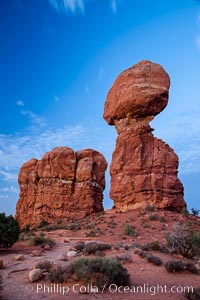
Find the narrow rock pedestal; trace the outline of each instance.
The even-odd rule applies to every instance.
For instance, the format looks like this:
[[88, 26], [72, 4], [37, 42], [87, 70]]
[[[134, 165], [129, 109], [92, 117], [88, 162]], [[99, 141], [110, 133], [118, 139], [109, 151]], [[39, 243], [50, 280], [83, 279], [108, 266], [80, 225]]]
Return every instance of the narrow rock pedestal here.
[[173, 150], [167, 144], [153, 136], [152, 129], [149, 124], [157, 114], [161, 112], [166, 106], [168, 102], [168, 95], [170, 83], [170, 79], [168, 75], [160, 65], [147, 61], [143, 61], [121, 73], [116, 79], [107, 96], [104, 109], [104, 119], [111, 125], [115, 125], [118, 135], [110, 169], [111, 180], [110, 195], [117, 209], [124, 210], [143, 208], [148, 204], [153, 205], [158, 208], [165, 208], [174, 211], [180, 211], [187, 206], [183, 198], [183, 186], [178, 177], [178, 157]]

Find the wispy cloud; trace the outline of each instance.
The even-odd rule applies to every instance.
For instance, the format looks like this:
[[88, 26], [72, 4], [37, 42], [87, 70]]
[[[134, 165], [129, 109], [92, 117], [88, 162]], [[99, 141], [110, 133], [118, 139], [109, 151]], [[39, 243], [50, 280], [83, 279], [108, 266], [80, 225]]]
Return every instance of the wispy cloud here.
[[18, 100], [17, 102], [16, 100], [16, 104], [19, 106], [24, 106], [24, 104], [22, 100]]
[[18, 195], [19, 190], [15, 187], [12, 185], [10, 186], [6, 186], [8, 187], [2, 188], [1, 187], [0, 192], [6, 192], [17, 193]]
[[7, 195], [3, 194], [0, 194], [0, 199], [10, 198], [9, 197], [9, 195], [5, 194]]
[[16, 182], [17, 180], [17, 172], [8, 172], [1, 170], [0, 169], [0, 173], [3, 177], [3, 180], [7, 182]]
[[[22, 131], [11, 134], [0, 134], [0, 180], [7, 182], [14, 186], [14, 182], [17, 183], [17, 178], [19, 170], [23, 163], [33, 158], [41, 159], [41, 158], [47, 151], [51, 151], [54, 147], [61, 146], [67, 146], [77, 150], [88, 148], [93, 148], [101, 151], [102, 146], [105, 138], [104, 134], [97, 133], [95, 128], [90, 128], [90, 126], [76, 125], [72, 126], [68, 125], [61, 127], [51, 127], [47, 121], [41, 116], [37, 115], [31, 111], [27, 110], [22, 110], [21, 113], [30, 119], [30, 125]], [[0, 188], [5, 188], [4, 192], [7, 192], [7, 185]], [[11, 187], [8, 192], [14, 191]], [[109, 147], [105, 146], [105, 150]]]
[[80, 126], [67, 126], [63, 128], [51, 129], [46, 128], [42, 131], [37, 133], [31, 132], [26, 135], [21, 134], [17, 133], [10, 135], [0, 135], [0, 147], [1, 151], [0, 156], [0, 173], [2, 176], [4, 181], [12, 182], [17, 180], [17, 175], [22, 164], [30, 159], [34, 157], [40, 159], [43, 155], [46, 152], [57, 146], [62, 146], [64, 145], [74, 147], [86, 136], [85, 130]]
[[[5, 211], [14, 214], [15, 206], [19, 192], [19, 188], [17, 185], [17, 179], [20, 168], [24, 163], [32, 158], [40, 159], [47, 151], [51, 151], [54, 147], [63, 146], [67, 146], [72, 148], [76, 151], [77, 150], [88, 148], [92, 148], [104, 154], [106, 158], [111, 157], [111, 153], [114, 148], [115, 137], [111, 138], [110, 136], [105, 139], [105, 131], [101, 128], [92, 127], [91, 124], [70, 126], [69, 124], [61, 127], [52, 127], [48, 125], [49, 123], [43, 118], [29, 111], [24, 111], [23, 115], [28, 116], [31, 120], [31, 125], [22, 131], [11, 134], [0, 134], [0, 203], [0, 211]], [[45, 126], [37, 126], [42, 124]], [[6, 202], [2, 201], [6, 198]]]
[[[19, 189], [17, 182], [18, 175], [20, 168], [24, 163], [32, 158], [40, 159], [47, 151], [51, 151], [54, 147], [61, 146], [67, 146], [76, 149], [86, 148], [83, 144], [88, 142], [90, 133], [90, 130], [84, 129], [81, 125], [71, 126], [67, 126], [56, 128], [49, 127], [45, 119], [29, 111], [27, 111], [22, 113], [31, 119], [31, 126], [23, 131], [10, 134], [0, 134], [0, 207], [0, 211], [6, 211], [13, 214], [15, 210], [14, 208], [19, 194]], [[6, 199], [6, 203], [2, 200]]]
[[22, 110], [21, 113], [23, 115], [28, 116], [32, 124], [34, 124], [36, 126], [42, 127], [46, 126], [46, 123], [44, 118], [36, 114], [31, 111], [27, 110]]
[[48, 0], [52, 6], [56, 11], [60, 13], [64, 13], [69, 12], [76, 13], [77, 10], [82, 12], [83, 13], [85, 8], [84, 5], [84, 0]]
[[111, 8], [114, 14], [118, 13], [117, 12], [117, 5], [116, 0], [112, 0], [111, 3]]

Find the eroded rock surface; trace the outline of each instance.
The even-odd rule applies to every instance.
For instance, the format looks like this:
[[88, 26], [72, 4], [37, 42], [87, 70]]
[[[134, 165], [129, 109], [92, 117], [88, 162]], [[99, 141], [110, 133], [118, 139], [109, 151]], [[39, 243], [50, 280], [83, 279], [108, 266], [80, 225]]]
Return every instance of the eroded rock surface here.
[[111, 125], [115, 125], [118, 135], [110, 169], [111, 180], [110, 197], [114, 200], [114, 204], [117, 209], [125, 210], [146, 207], [147, 203], [159, 208], [165, 208], [176, 211], [179, 211], [186, 206], [183, 196], [183, 186], [178, 177], [178, 157], [170, 147], [160, 139], [153, 136], [152, 129], [149, 124], [157, 114], [161, 112], [167, 105], [170, 82], [170, 78], [163, 68], [158, 64], [152, 63], [149, 61], [143, 61], [121, 73], [116, 79], [107, 96], [104, 109], [104, 119]]
[[57, 220], [78, 219], [92, 213], [102, 211], [103, 191], [105, 187], [105, 171], [107, 167], [107, 163], [103, 155], [98, 152], [91, 149], [87, 149], [74, 152], [71, 148], [65, 147], [57, 147], [43, 156], [41, 160], [33, 159], [27, 162], [21, 167], [18, 178], [20, 189], [20, 198], [17, 204], [16, 213], [16, 217], [21, 227], [29, 224], [34, 227], [44, 221], [55, 224]]

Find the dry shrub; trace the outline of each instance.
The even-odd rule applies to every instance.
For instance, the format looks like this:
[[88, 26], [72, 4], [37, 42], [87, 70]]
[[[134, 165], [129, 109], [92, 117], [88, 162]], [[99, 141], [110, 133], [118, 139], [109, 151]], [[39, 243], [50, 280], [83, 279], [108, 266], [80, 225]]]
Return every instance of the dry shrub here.
[[200, 254], [200, 246], [199, 248], [200, 242], [200, 232], [195, 230], [190, 227], [175, 225], [173, 231], [167, 234], [166, 237], [168, 244], [176, 253], [180, 254], [185, 257], [189, 258], [193, 258], [195, 256], [199, 256]]
[[111, 284], [115, 284], [118, 286], [125, 286], [129, 284], [130, 277], [127, 271], [117, 259], [113, 258], [108, 258], [96, 257], [94, 258], [80, 258], [76, 260], [71, 264], [70, 269], [70, 273], [76, 275], [77, 280], [82, 280], [87, 283], [91, 283], [98, 287], [102, 287], [106, 285], [107, 287]]

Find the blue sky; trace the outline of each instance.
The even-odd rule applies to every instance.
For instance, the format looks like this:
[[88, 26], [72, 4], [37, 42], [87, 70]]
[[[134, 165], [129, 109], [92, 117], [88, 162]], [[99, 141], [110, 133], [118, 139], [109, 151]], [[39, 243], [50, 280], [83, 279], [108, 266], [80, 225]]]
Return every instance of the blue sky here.
[[[123, 70], [144, 59], [159, 63], [164, 67], [171, 77], [170, 99], [167, 107], [152, 123], [155, 135], [168, 143], [179, 154], [180, 168], [179, 175], [185, 187], [185, 197], [189, 208], [194, 207], [199, 209], [200, 155], [200, 83], [200, 1], [190, 0], [149, 0], [143, 1], [127, 0], [0, 0], [0, 99], [1, 103], [0, 118], [0, 211], [14, 214], [19, 192], [17, 177], [19, 169], [24, 162], [34, 157], [40, 159], [43, 154], [56, 146], [69, 146], [76, 150], [87, 148], [93, 148], [103, 153], [109, 163], [115, 146], [116, 133], [114, 126], [108, 126], [102, 117], [104, 104], [107, 93], [117, 75]], [[112, 202], [109, 198], [109, 175], [107, 171], [107, 184], [104, 203], [105, 208], [112, 207]]]

